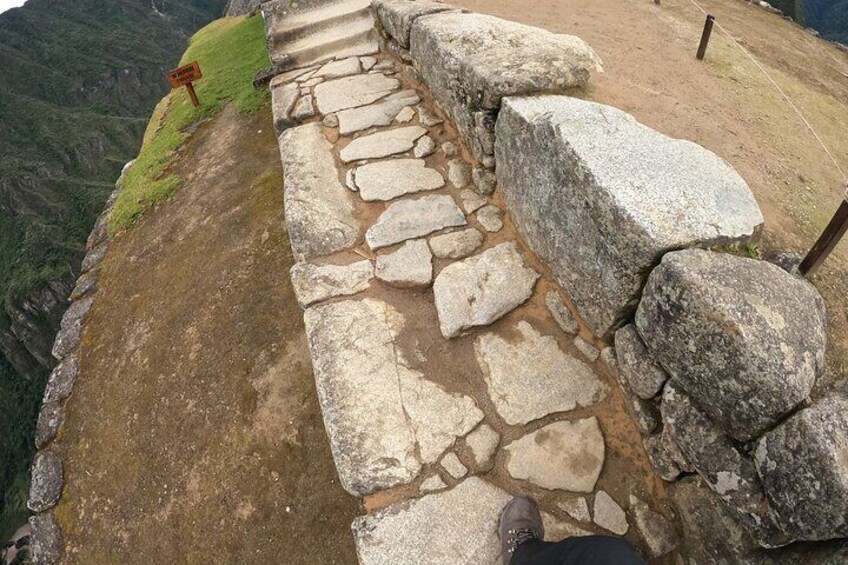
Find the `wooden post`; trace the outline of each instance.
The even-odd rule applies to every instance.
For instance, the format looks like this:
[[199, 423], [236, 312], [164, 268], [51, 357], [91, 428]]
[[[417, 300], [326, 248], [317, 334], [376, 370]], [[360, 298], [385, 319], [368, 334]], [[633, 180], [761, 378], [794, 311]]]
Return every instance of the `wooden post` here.
[[172, 88], [176, 89], [181, 86], [185, 86], [189, 94], [192, 103], [195, 107], [199, 107], [199, 99], [193, 86], [193, 82], [202, 78], [202, 73], [199, 65], [197, 61], [193, 61], [187, 65], [172, 70], [167, 73], [167, 76]]
[[808, 277], [814, 275], [818, 269], [837, 245], [848, 230], [848, 189], [846, 189], [845, 198], [832, 219], [820, 237], [804, 259], [799, 267], [799, 271], [802, 276]]
[[703, 60], [706, 52], [707, 47], [710, 37], [713, 26], [714, 20], [714, 16], [710, 15], [707, 15], [702, 35], [696, 56], [698, 60]]
[[185, 86], [186, 86], [188, 92], [191, 100], [194, 106], [197, 107], [199, 106], [199, 101], [194, 88], [192, 82], [188, 82]]

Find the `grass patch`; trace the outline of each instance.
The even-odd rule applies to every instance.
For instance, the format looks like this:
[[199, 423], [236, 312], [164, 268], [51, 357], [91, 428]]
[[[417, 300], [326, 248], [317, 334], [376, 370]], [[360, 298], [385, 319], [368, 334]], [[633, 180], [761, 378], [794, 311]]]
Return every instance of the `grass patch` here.
[[251, 81], [257, 72], [268, 65], [263, 18], [255, 16], [250, 18], [238, 17], [220, 19], [208, 25], [193, 36], [180, 64], [198, 60], [204, 77], [194, 85], [201, 103], [198, 108], [193, 107], [185, 88], [170, 92], [156, 107], [145, 134], [140, 154], [124, 179], [124, 186], [110, 216], [109, 229], [112, 234], [128, 229], [151, 207], [169, 198], [182, 185], [182, 179], [168, 170], [177, 157], [177, 150], [191, 135], [185, 130], [193, 124], [220, 111], [226, 104], [232, 103], [239, 112], [250, 113], [257, 111], [268, 99], [267, 89], [254, 89]]

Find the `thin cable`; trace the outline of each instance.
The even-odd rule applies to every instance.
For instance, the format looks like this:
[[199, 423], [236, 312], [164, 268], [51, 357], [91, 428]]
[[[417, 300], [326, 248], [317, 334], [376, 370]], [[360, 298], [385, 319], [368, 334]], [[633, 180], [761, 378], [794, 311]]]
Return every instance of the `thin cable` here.
[[[719, 22], [715, 21], [715, 25], [724, 33], [726, 37], [746, 55], [772, 84], [798, 115], [814, 136], [841, 175], [844, 181], [848, 181], [848, 177], [839, 165], [837, 161], [813, 127], [789, 97], [783, 90], [753, 56], [740, 44], [734, 38]], [[690, 0], [698, 9], [706, 15], [709, 13], [698, 4], [696, 0]]]

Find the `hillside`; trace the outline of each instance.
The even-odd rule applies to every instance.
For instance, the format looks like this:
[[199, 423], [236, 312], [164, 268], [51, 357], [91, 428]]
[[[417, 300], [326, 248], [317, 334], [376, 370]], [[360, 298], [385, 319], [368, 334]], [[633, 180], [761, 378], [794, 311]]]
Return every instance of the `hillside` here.
[[49, 348], [79, 264], [86, 238], [123, 165], [136, 154], [150, 111], [168, 88], [163, 73], [178, 61], [192, 32], [222, 14], [227, 0], [114, 0], [106, 3], [93, 0], [29, 0], [24, 7], [0, 14], [0, 178], [0, 408], [0, 509], [0, 537], [16, 526], [5, 519], [22, 511], [19, 505], [10, 501], [20, 490], [31, 453], [31, 433], [47, 372], [52, 364]]

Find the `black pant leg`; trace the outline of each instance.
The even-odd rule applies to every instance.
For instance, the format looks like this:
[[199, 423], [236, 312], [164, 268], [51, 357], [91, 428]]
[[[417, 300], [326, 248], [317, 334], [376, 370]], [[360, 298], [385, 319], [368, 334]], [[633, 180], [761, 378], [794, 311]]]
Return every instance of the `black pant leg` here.
[[521, 544], [516, 550], [509, 565], [645, 565], [644, 561], [628, 542], [620, 538], [604, 536], [589, 536], [568, 538], [560, 542], [545, 542], [537, 540]]

